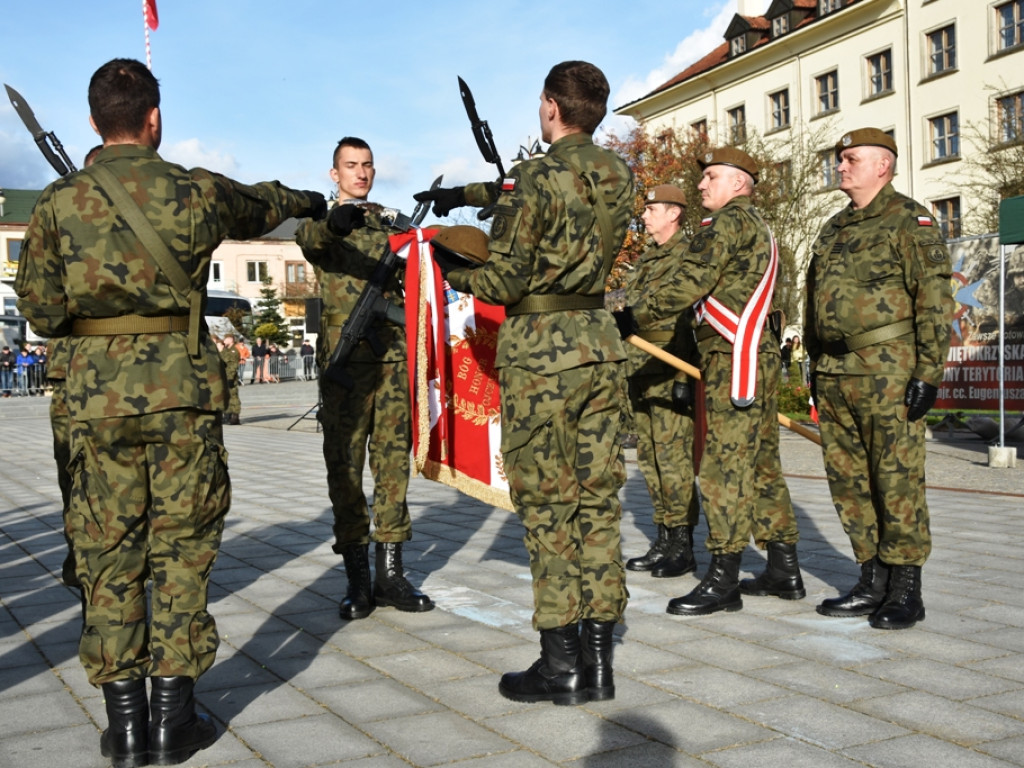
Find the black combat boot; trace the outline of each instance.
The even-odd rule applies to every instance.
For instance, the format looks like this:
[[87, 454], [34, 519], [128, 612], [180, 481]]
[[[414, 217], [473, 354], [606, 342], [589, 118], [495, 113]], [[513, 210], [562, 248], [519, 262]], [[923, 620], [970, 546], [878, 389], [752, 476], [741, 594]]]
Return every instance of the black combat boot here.
[[540, 631], [541, 656], [530, 668], [522, 672], [508, 673], [502, 675], [498, 690], [505, 698], [521, 702], [550, 701], [557, 705], [573, 705], [585, 703], [589, 698], [582, 660], [578, 624]]
[[345, 567], [348, 583], [346, 593], [339, 606], [339, 617], [344, 620], [353, 620], [366, 618], [374, 609], [374, 600], [372, 592], [368, 548], [368, 544], [354, 544], [346, 547], [341, 552]]
[[870, 616], [869, 622], [872, 627], [879, 629], [907, 629], [913, 627], [917, 621], [924, 621], [925, 611], [921, 595], [921, 566], [891, 565], [887, 595], [880, 608]]
[[215, 725], [207, 715], [196, 713], [193, 692], [195, 682], [193, 678], [185, 676], [151, 678], [152, 690], [150, 699], [149, 756], [150, 765], [175, 765], [187, 760], [197, 751], [208, 747], [216, 740], [217, 732]]
[[806, 594], [799, 568], [795, 543], [788, 543], [769, 541], [767, 545], [767, 568], [755, 578], [741, 580], [739, 587], [742, 594], [758, 596], [777, 596], [786, 600], [795, 600], [804, 598]]
[[742, 601], [738, 585], [739, 570], [742, 552], [713, 554], [707, 573], [698, 586], [688, 594], [670, 601], [666, 612], [677, 615], [705, 615], [720, 611], [739, 611], [742, 607]]
[[580, 639], [587, 693], [591, 701], [613, 700], [615, 696], [612, 662], [615, 622], [584, 619], [581, 624]]
[[657, 538], [651, 546], [647, 553], [642, 556], [629, 559], [626, 564], [626, 569], [634, 571], [649, 571], [663, 558], [668, 545], [669, 530], [664, 524], [657, 524]]
[[693, 526], [679, 526], [668, 529], [668, 545], [664, 557], [652, 568], [651, 575], [656, 578], [666, 578], [677, 577], [696, 570], [696, 562], [693, 552]]
[[381, 606], [393, 606], [401, 611], [412, 612], [425, 612], [434, 608], [434, 604], [428, 596], [419, 591], [405, 578], [402, 560], [402, 543], [377, 542], [375, 547], [376, 567], [376, 576], [374, 585], [376, 605]]
[[149, 764], [148, 753], [148, 731], [149, 713], [145, 679], [111, 681], [102, 685], [109, 727], [102, 733], [100, 743], [101, 755], [111, 758], [112, 768], [140, 768]]
[[889, 579], [889, 568], [875, 556], [861, 564], [861, 578], [848, 594], [835, 598], [825, 599], [815, 610], [822, 615], [837, 617], [849, 617], [869, 615], [875, 612], [885, 601]]

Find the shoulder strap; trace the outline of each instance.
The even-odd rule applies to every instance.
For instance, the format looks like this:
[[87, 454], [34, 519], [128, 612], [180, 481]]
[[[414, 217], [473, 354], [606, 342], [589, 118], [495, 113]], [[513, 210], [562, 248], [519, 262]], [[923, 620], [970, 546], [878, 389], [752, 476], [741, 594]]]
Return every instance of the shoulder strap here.
[[176, 290], [189, 297], [190, 304], [188, 338], [188, 353], [195, 358], [199, 355], [199, 333], [202, 316], [202, 292], [194, 289], [188, 275], [137, 204], [111, 170], [102, 164], [96, 164], [83, 169], [108, 196], [114, 207], [122, 216]]

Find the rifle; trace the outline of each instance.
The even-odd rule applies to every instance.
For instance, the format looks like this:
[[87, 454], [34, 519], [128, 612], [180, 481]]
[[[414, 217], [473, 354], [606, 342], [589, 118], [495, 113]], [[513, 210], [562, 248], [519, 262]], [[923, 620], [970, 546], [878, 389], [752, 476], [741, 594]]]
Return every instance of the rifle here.
[[[471, 124], [473, 135], [485, 161], [496, 165], [500, 180], [506, 175], [496, 148], [492, 133], [487, 122], [481, 119], [477, 112], [474, 98], [466, 82], [459, 75], [458, 79], [461, 97]], [[478, 220], [485, 220], [492, 215], [495, 204], [493, 203], [478, 212]]]
[[[387, 350], [376, 332], [375, 322], [381, 317], [403, 328], [405, 324], [404, 310], [393, 304], [383, 296], [385, 286], [399, 268], [401, 260], [390, 247], [390, 243], [386, 243], [375, 268], [342, 329], [339, 342], [333, 351], [324, 374], [333, 381], [350, 390], [355, 384], [345, 367], [360, 340], [366, 339], [375, 355], [381, 358]], [[383, 209], [381, 216], [383, 221], [398, 231], [405, 231], [420, 224], [428, 211], [429, 203], [419, 203], [410, 218], [393, 209]], [[443, 181], [443, 174], [433, 181], [431, 189], [437, 189]]]

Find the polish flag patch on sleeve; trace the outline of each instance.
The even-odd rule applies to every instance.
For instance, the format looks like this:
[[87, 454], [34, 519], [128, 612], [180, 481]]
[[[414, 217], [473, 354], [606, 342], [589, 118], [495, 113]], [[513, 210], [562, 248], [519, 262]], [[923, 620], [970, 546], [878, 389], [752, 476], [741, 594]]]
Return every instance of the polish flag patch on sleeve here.
[[501, 191], [505, 192], [509, 192], [515, 190], [517, 181], [515, 178], [503, 178], [501, 186]]
[[701, 227], [710, 226], [713, 222], [713, 217], [705, 217], [707, 218], [703, 218], [700, 224]]
[[918, 216], [917, 219], [919, 226], [929, 227], [933, 226], [933, 221], [932, 217], [928, 216]]

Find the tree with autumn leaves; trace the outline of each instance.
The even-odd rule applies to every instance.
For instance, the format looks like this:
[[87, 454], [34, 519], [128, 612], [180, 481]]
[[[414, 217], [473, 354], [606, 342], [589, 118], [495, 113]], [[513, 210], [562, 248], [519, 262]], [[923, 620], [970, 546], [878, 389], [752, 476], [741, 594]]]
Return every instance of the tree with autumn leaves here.
[[[824, 173], [828, 165], [835, 166], [834, 144], [837, 129], [826, 121], [811, 129], [795, 126], [782, 138], [750, 135], [740, 148], [754, 158], [761, 170], [753, 199], [777, 240], [780, 252], [780, 270], [777, 281], [774, 305], [785, 312], [788, 323], [798, 323], [802, 314], [804, 277], [809, 261], [810, 247], [827, 218], [846, 204], [846, 200], [834, 185], [824, 186], [822, 180], [834, 178], [834, 173]], [[622, 155], [633, 171], [637, 190], [633, 221], [609, 281], [610, 291], [622, 287], [625, 274], [648, 245], [641, 220], [647, 190], [659, 184], [674, 184], [684, 190], [689, 203], [684, 211], [683, 230], [692, 237], [705, 215], [697, 189], [702, 173], [696, 159], [713, 148], [706, 135], [688, 128], [650, 131], [642, 122], [622, 136], [611, 134], [601, 143]]]

